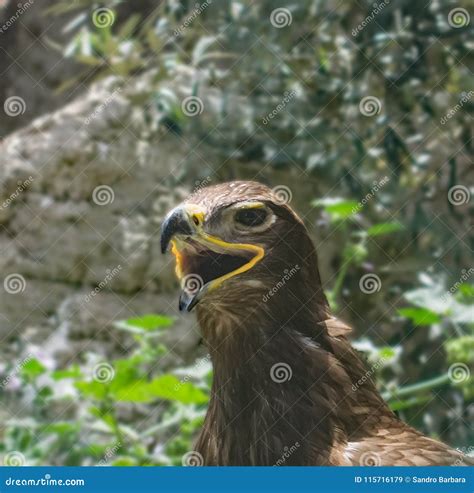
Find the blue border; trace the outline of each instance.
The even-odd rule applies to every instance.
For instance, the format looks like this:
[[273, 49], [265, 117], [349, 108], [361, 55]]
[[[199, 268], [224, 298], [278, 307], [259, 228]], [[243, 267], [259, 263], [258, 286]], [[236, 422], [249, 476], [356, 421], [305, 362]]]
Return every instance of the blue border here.
[[[474, 467], [223, 467], [219, 468], [201, 467], [1, 467], [0, 472], [0, 493], [35, 491], [76, 491], [81, 493], [98, 492], [130, 493], [189, 492], [262, 492], [270, 491], [274, 493], [313, 492], [376, 493], [405, 492], [474, 492]], [[60, 480], [83, 480], [85, 485], [71, 486], [50, 484]], [[38, 485], [15, 485], [25, 480], [39, 481]], [[441, 478], [454, 478], [449, 482], [441, 481]], [[465, 482], [455, 482], [455, 478], [461, 478]], [[422, 482], [424, 478], [428, 478], [430, 482]]]

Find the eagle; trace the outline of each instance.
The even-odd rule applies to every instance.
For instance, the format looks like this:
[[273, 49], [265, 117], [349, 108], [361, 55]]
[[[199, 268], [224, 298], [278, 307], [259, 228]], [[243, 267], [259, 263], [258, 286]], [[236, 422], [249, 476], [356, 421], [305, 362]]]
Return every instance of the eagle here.
[[399, 465], [414, 466], [464, 464], [469, 460], [462, 453], [423, 435], [399, 419], [390, 409], [377, 390], [371, 378], [372, 373], [348, 341], [350, 328], [332, 315], [322, 287], [315, 247], [303, 222], [276, 190], [253, 181], [232, 181], [199, 189], [165, 216], [161, 231], [161, 247], [163, 254], [170, 248], [176, 259], [176, 273], [182, 287], [178, 309], [187, 312], [195, 309], [203, 340], [210, 354], [214, 371], [209, 406], [195, 448], [204, 465], [228, 466], [315, 465]]

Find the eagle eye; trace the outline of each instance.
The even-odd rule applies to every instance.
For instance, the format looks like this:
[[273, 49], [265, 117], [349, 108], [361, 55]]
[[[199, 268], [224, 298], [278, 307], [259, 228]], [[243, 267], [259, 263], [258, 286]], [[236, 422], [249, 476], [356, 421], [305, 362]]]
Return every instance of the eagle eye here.
[[267, 212], [265, 209], [249, 208], [247, 209], [242, 209], [237, 211], [235, 215], [235, 219], [238, 223], [248, 227], [257, 226], [263, 224], [267, 216]]

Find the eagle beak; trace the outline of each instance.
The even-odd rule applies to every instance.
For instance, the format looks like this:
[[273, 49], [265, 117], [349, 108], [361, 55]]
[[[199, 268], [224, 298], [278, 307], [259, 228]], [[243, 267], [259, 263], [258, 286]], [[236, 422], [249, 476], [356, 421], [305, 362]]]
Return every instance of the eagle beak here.
[[170, 212], [165, 218], [161, 228], [161, 238], [160, 242], [161, 246], [161, 252], [165, 254], [172, 239], [175, 235], [181, 235], [190, 236], [194, 234], [194, 229], [189, 219], [189, 215], [184, 207], [177, 207]]
[[[170, 243], [172, 243], [172, 252], [176, 259], [176, 274], [180, 280], [183, 276], [181, 262], [182, 255], [176, 246], [178, 242], [178, 238], [189, 238], [197, 235], [197, 227], [202, 221], [204, 217], [203, 211], [192, 210], [188, 207], [184, 206], [179, 206], [172, 210], [165, 218], [162, 225], [160, 242], [161, 250], [163, 254], [167, 251]], [[197, 304], [202, 295], [200, 286], [197, 286], [197, 292], [191, 292], [187, 289], [183, 289], [180, 295], [179, 302], [179, 311], [191, 311], [193, 307]]]
[[176, 274], [182, 285], [183, 289], [180, 296], [179, 305], [180, 311], [191, 311], [202, 298], [204, 294], [218, 287], [226, 280], [250, 269], [264, 257], [264, 249], [258, 245], [227, 242], [204, 231], [205, 212], [201, 207], [191, 204], [186, 204], [175, 208], [166, 216], [161, 229], [161, 247], [162, 253], [166, 253], [170, 244], [172, 245], [171, 250], [176, 259]]

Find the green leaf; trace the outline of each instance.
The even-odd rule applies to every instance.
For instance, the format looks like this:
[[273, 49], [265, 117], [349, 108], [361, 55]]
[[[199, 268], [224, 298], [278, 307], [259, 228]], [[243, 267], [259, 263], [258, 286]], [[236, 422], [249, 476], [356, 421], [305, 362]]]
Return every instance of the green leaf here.
[[87, 445], [84, 449], [84, 450], [87, 454], [92, 456], [97, 459], [102, 459], [103, 455], [107, 452], [108, 448], [108, 446], [109, 445], [103, 444], [92, 443]]
[[138, 466], [139, 464], [137, 460], [135, 458], [127, 456], [120, 456], [111, 462], [111, 466]]
[[89, 382], [76, 382], [75, 386], [83, 395], [94, 398], [99, 400], [103, 400], [107, 395], [109, 390], [107, 384], [94, 381]]
[[113, 431], [117, 426], [117, 423], [115, 418], [112, 413], [102, 413], [101, 418], [104, 423]]
[[57, 370], [52, 372], [50, 376], [54, 379], [53, 380], [57, 381], [69, 378], [73, 379], [77, 379], [82, 377], [82, 374], [80, 369], [78, 365], [74, 365], [64, 370]]
[[116, 399], [120, 401], [131, 402], [151, 402], [158, 399], [180, 402], [186, 404], [202, 404], [208, 402], [208, 396], [200, 389], [190, 382], [183, 382], [172, 375], [165, 375], [156, 378], [150, 382], [142, 381], [128, 387], [122, 388], [115, 392]]
[[132, 357], [127, 359], [121, 359], [113, 361], [114, 375], [110, 383], [112, 391], [119, 388], [130, 385], [138, 381], [142, 380], [147, 377], [138, 369], [141, 362], [141, 358], [138, 354]]
[[380, 348], [379, 353], [380, 358], [385, 360], [389, 360], [393, 359], [396, 355], [396, 351], [392, 347], [388, 346], [385, 346]]
[[173, 325], [175, 318], [163, 315], [153, 314], [149, 314], [141, 317], [133, 318], [117, 323], [116, 326], [120, 329], [135, 333], [152, 332], [156, 330], [161, 330], [169, 327]]
[[466, 283], [461, 283], [458, 288], [458, 292], [459, 294], [456, 293], [458, 298], [461, 303], [469, 303], [473, 301], [474, 299], [474, 285]]
[[367, 236], [378, 236], [388, 234], [402, 230], [404, 227], [402, 223], [394, 221], [395, 222], [388, 222], [376, 224], [371, 227], [367, 230]]
[[55, 433], [59, 435], [65, 435], [70, 433], [74, 433], [80, 431], [80, 427], [79, 423], [75, 422], [74, 423], [68, 422], [62, 421], [64, 422], [58, 421], [60, 422], [54, 422], [43, 425], [39, 428], [42, 433]]
[[426, 308], [403, 308], [398, 310], [398, 313], [404, 317], [412, 320], [415, 325], [429, 325], [438, 323], [441, 321], [441, 317], [437, 314]]
[[187, 404], [192, 404], [190, 403], [199, 404], [206, 403], [208, 400], [208, 396], [200, 389], [190, 382], [183, 382], [173, 375], [164, 375], [150, 382], [156, 396], [165, 399], [173, 400]]
[[359, 205], [356, 201], [339, 198], [326, 198], [322, 199], [319, 199], [312, 201], [311, 205], [318, 207], [323, 207], [326, 213], [330, 215], [332, 221], [336, 221], [346, 219], [356, 214], [360, 209]]
[[35, 358], [31, 358], [22, 364], [21, 371], [22, 376], [28, 379], [35, 380], [39, 376], [46, 372], [46, 368], [40, 361]]

